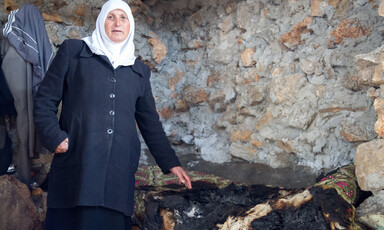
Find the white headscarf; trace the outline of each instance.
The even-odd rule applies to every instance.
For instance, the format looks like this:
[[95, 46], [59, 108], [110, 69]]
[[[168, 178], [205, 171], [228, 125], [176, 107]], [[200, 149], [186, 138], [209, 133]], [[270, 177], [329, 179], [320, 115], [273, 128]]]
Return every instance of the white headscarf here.
[[[120, 65], [127, 66], [133, 65], [136, 58], [134, 54], [135, 48], [133, 41], [134, 37], [134, 21], [132, 13], [130, 8], [127, 3], [121, 0], [108, 0], [102, 7], [101, 11], [98, 16], [96, 22], [96, 27], [91, 36], [81, 39], [84, 40], [94, 54], [107, 56], [114, 68], [116, 68]], [[110, 40], [106, 34], [105, 29], [105, 23], [107, 16], [109, 12], [116, 9], [120, 9], [124, 11], [127, 15], [130, 23], [130, 30], [127, 39], [119, 43], [115, 43]]]

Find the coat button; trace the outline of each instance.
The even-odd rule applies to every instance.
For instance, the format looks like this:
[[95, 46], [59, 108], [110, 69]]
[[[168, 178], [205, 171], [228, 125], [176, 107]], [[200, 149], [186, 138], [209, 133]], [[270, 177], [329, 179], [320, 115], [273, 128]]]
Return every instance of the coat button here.
[[113, 132], [113, 130], [112, 129], [108, 129], [107, 132], [108, 134], [112, 134]]
[[113, 98], [111, 99], [115, 98], [115, 94], [113, 93], [111, 93], [110, 96], [110, 98]]
[[116, 82], [116, 78], [112, 78], [110, 79], [112, 83], [113, 81], [115, 83]]
[[109, 110], [109, 114], [112, 116], [115, 115], [115, 112], [111, 110], [110, 112]]

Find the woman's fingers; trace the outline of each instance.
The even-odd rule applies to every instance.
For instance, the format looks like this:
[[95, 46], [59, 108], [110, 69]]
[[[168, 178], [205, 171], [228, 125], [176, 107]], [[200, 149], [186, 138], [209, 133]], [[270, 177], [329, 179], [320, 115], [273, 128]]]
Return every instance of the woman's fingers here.
[[179, 183], [183, 183], [188, 189], [192, 189], [191, 180], [190, 178], [183, 169], [179, 166], [178, 166], [171, 169], [169, 170], [179, 178]]
[[63, 142], [61, 142], [59, 146], [55, 149], [55, 153], [64, 153], [68, 150], [69, 140], [67, 137]]

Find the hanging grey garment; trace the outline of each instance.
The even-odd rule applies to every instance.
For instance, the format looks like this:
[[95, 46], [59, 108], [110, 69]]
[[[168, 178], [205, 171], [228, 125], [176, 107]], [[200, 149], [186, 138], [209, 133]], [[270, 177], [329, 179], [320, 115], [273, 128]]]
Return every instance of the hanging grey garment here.
[[1, 41], [1, 53], [4, 57], [3, 60], [2, 67], [6, 81], [14, 99], [14, 105], [17, 112], [16, 127], [18, 147], [14, 149], [13, 158], [13, 163], [17, 165], [17, 171], [19, 175], [19, 179], [24, 183], [29, 184], [30, 180], [30, 166], [29, 157], [35, 157], [39, 153], [51, 153], [43, 147], [35, 134], [35, 128], [33, 118], [33, 106], [32, 83], [32, 77], [33, 69], [32, 64], [24, 60], [21, 56], [5, 37]]
[[33, 68], [32, 79], [32, 89], [33, 95], [36, 93], [38, 86], [43, 78], [50, 64], [53, 55], [51, 45], [46, 30], [44, 21], [37, 7], [32, 4], [26, 4], [19, 9], [12, 11], [8, 17], [8, 21], [5, 25], [3, 32], [4, 37], [7, 37], [10, 43], [22, 57], [26, 61], [32, 64]]
[[16, 51], [13, 46], [9, 46], [3, 59], [2, 68], [9, 88], [14, 98], [14, 105], [18, 114], [16, 121], [16, 130], [19, 144], [18, 144], [13, 153], [13, 163], [17, 165], [17, 172], [19, 175], [19, 179], [24, 183], [29, 184], [30, 180], [30, 165], [29, 158], [34, 156], [33, 146], [34, 144], [34, 126], [32, 114], [32, 83], [31, 78], [32, 68], [31, 64], [25, 61]]

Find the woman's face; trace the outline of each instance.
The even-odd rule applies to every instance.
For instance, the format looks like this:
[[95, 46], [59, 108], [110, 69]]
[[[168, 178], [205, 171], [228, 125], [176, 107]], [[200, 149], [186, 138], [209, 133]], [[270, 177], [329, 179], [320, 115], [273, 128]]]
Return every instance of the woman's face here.
[[123, 42], [128, 36], [129, 35], [130, 27], [130, 23], [128, 19], [128, 17], [124, 11], [119, 9], [117, 9], [109, 12], [106, 19], [105, 24], [105, 31], [107, 36], [112, 42], [117, 43]]

